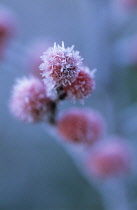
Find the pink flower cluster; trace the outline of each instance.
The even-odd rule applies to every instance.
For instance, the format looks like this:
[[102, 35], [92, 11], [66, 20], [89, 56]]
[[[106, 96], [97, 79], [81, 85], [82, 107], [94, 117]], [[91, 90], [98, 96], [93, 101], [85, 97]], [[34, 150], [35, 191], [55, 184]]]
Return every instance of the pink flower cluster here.
[[[47, 50], [42, 57], [43, 61], [44, 61], [41, 66], [42, 74], [44, 78], [42, 83], [42, 79], [39, 74], [37, 74], [37, 65], [39, 62], [38, 54], [41, 49], [38, 44], [38, 51], [32, 54], [31, 54], [34, 61], [34, 67], [36, 67], [36, 71], [32, 73], [38, 77], [25, 78], [18, 80], [17, 84], [14, 86], [10, 104], [11, 110], [14, 115], [24, 121], [29, 122], [37, 122], [42, 120], [46, 113], [49, 108], [47, 105], [47, 101], [55, 101], [49, 105], [54, 107], [49, 111], [53, 112], [59, 100], [66, 99], [64, 98], [82, 99], [91, 94], [93, 90], [95, 85], [94, 78], [94, 72], [90, 72], [90, 70], [86, 67], [81, 65], [83, 59], [79, 56], [79, 52], [75, 52], [73, 49], [73, 45], [71, 48], [65, 48], [63, 42], [61, 46], [54, 44], [54, 47]], [[49, 113], [55, 118], [56, 113]], [[54, 89], [56, 91], [53, 95]], [[55, 121], [55, 119], [52, 120]]]
[[56, 45], [56, 43], [55, 42], [54, 47], [49, 48], [44, 54], [42, 57], [43, 62], [40, 67], [41, 72], [42, 70], [42, 75], [44, 83], [49, 86], [49, 92], [53, 90], [59, 90], [61, 87], [65, 93], [69, 98], [76, 99], [82, 99], [92, 93], [95, 87], [94, 76], [93, 72], [90, 72], [88, 68], [82, 65], [82, 61], [83, 59], [79, 56], [79, 52], [73, 50], [74, 46], [66, 48], [65, 49], [64, 44], [62, 41], [62, 46]]
[[[127, 172], [130, 167], [130, 157], [129, 152], [123, 142], [120, 142], [118, 138], [112, 139], [107, 143], [102, 144], [94, 149], [94, 144], [103, 139], [105, 132], [105, 123], [103, 117], [99, 113], [94, 110], [89, 109], [73, 108], [67, 111], [58, 117], [56, 107], [59, 101], [66, 98], [71, 99], [83, 99], [92, 93], [95, 86], [94, 75], [94, 71], [90, 71], [89, 68], [82, 64], [83, 59], [79, 56], [79, 52], [73, 50], [73, 46], [70, 48], [65, 48], [63, 42], [61, 46], [54, 44], [54, 47], [48, 49], [42, 57], [43, 62], [40, 67], [43, 81], [39, 74], [37, 74], [28, 78], [25, 77], [17, 81], [13, 88], [10, 104], [11, 112], [20, 120], [30, 123], [34, 123], [47, 120], [47, 122], [54, 124], [59, 135], [62, 139], [62, 141], [75, 145], [80, 145], [84, 148], [90, 148], [93, 144], [93, 148], [86, 159], [86, 163], [89, 173], [99, 177], [107, 177], [116, 176]], [[34, 62], [35, 66], [37, 67], [37, 63]], [[36, 58], [38, 58], [37, 54], [35, 52]], [[35, 60], [39, 62], [39, 59]]]

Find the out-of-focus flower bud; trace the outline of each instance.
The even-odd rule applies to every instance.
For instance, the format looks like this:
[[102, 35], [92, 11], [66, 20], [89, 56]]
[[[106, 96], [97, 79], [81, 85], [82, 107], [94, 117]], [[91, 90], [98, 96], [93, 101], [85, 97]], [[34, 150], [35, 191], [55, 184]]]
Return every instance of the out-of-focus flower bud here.
[[10, 102], [10, 109], [14, 116], [15, 116], [19, 119], [28, 123], [35, 123], [44, 120], [46, 116], [50, 109], [51, 99], [48, 97], [47, 96], [45, 86], [40, 79], [33, 77], [27, 78], [25, 77], [21, 79], [18, 79], [16, 83], [13, 88], [12, 94]]
[[75, 143], [93, 144], [95, 142], [103, 135], [104, 131], [104, 122], [101, 116], [95, 111], [86, 109], [74, 108], [66, 112], [58, 119], [57, 128], [58, 131], [60, 135], [66, 142]]
[[125, 174], [128, 172], [131, 166], [131, 164], [130, 153], [126, 144], [123, 143], [125, 142], [121, 142], [119, 138], [112, 138], [114, 139], [109, 138], [110, 142], [104, 142], [104, 144], [99, 145], [93, 150], [92, 150], [88, 156], [87, 161], [87, 166], [89, 173], [93, 174], [94, 176], [104, 178], [113, 177]]

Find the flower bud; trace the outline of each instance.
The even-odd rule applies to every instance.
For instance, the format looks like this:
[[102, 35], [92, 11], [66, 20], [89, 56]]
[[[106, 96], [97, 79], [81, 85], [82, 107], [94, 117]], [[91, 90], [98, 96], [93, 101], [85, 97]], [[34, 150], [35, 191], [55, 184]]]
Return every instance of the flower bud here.
[[78, 74], [79, 70], [79, 66], [80, 66], [82, 62], [82, 58], [79, 56], [79, 52], [73, 50], [74, 46], [66, 48], [65, 49], [64, 44], [62, 41], [62, 46], [56, 45], [56, 43], [55, 42], [54, 47], [49, 48], [44, 54], [42, 57], [43, 62], [40, 67], [40, 69], [42, 72], [42, 74], [43, 80], [45, 84], [49, 84], [51, 87], [52, 88], [57, 88], [61, 86], [66, 87], [64, 86], [71, 85], [72, 83]]
[[100, 137], [102, 137], [104, 130], [104, 122], [102, 118], [99, 114], [92, 110], [83, 109], [77, 108], [73, 109], [71, 109], [63, 114], [58, 120], [57, 127], [57, 129], [60, 135], [65, 141], [75, 143], [79, 143], [92, 144], [98, 140], [99, 140]]
[[33, 77], [28, 78], [24, 77], [24, 78], [17, 80], [16, 84], [14, 85], [10, 102], [10, 109], [14, 116], [15, 116], [19, 119], [25, 122], [32, 123], [40, 122], [40, 121], [44, 120], [44, 119], [50, 108], [51, 99], [47, 97], [45, 87], [41, 80], [37, 78]]
[[75, 100], [76, 99], [83, 99], [91, 94], [92, 94], [93, 91], [95, 87], [94, 75], [94, 71], [90, 72], [88, 68], [87, 67], [83, 67], [83, 69], [79, 71], [78, 75], [75, 80], [76, 81], [73, 81], [71, 85], [67, 85], [64, 89], [64, 90], [69, 98], [71, 98]]
[[126, 144], [123, 142], [118, 141], [121, 139], [110, 139], [110, 142], [107, 142], [95, 148], [88, 156], [87, 161], [87, 165], [88, 171], [92, 174], [97, 177], [105, 178], [110, 177], [114, 177], [120, 175], [125, 174], [129, 171], [131, 163], [130, 160], [130, 156], [129, 151]]

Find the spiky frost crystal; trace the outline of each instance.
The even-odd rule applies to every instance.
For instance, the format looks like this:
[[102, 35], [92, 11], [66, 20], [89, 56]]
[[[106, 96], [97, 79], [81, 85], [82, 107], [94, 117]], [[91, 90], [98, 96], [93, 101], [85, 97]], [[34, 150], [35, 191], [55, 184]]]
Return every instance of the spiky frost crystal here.
[[40, 71], [41, 69], [42, 73], [43, 80], [46, 85], [49, 84], [50, 88], [58, 87], [62, 86], [64, 87], [68, 85], [71, 85], [72, 83], [75, 79], [78, 74], [79, 70], [79, 66], [81, 65], [83, 59], [79, 56], [79, 52], [73, 50], [74, 46], [66, 48], [64, 47], [64, 43], [63, 41], [61, 46], [55, 44], [54, 42], [54, 47], [49, 48], [44, 54], [41, 58], [42, 58], [43, 62], [40, 66]]

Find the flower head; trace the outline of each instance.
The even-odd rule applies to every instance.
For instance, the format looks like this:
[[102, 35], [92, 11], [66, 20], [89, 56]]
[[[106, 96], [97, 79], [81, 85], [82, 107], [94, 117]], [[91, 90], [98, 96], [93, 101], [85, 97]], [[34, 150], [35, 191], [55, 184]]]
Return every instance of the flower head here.
[[86, 67], [82, 67], [82, 70], [79, 71], [78, 75], [74, 81], [73, 81], [71, 85], [67, 85], [64, 89], [68, 97], [74, 99], [74, 100], [77, 99], [82, 99], [90, 95], [93, 91], [95, 87], [94, 75], [94, 71], [90, 72], [88, 68]]
[[50, 83], [49, 85], [53, 87], [58, 87], [62, 86], [64, 87], [68, 85], [71, 85], [72, 83], [75, 79], [78, 74], [79, 70], [79, 66], [80, 66], [82, 62], [82, 58], [79, 56], [79, 52], [73, 50], [74, 46], [66, 48], [65, 49], [64, 44], [62, 41], [62, 46], [56, 45], [56, 43], [55, 42], [54, 47], [52, 47], [47, 50], [42, 57], [43, 62], [40, 67], [40, 69], [42, 72], [42, 74], [43, 80], [45, 84]]
[[18, 118], [23, 121], [30, 123], [33, 123], [38, 122], [44, 119], [45, 116], [49, 110], [49, 105], [51, 101], [49, 97], [48, 99], [46, 92], [45, 87], [41, 80], [37, 78], [33, 77], [28, 78], [24, 77], [24, 78], [17, 80], [16, 84], [14, 85], [12, 94], [10, 102], [10, 109], [13, 114]]
[[88, 171], [94, 175], [98, 177], [104, 178], [116, 176], [126, 173], [127, 173], [130, 167], [130, 156], [129, 151], [127, 147], [127, 145], [122, 142], [120, 142], [120, 139], [116, 139], [112, 138], [114, 139], [110, 139], [109, 138], [110, 142], [105, 143], [97, 147], [96, 149], [92, 150], [87, 159], [87, 163]]
[[96, 112], [91, 110], [77, 108], [73, 109], [75, 108], [71, 109], [62, 115], [59, 119], [57, 125], [57, 129], [61, 137], [63, 137], [64, 140], [71, 143], [80, 143], [91, 144], [95, 142], [103, 135], [104, 129], [104, 121], [103, 121], [101, 116]]

